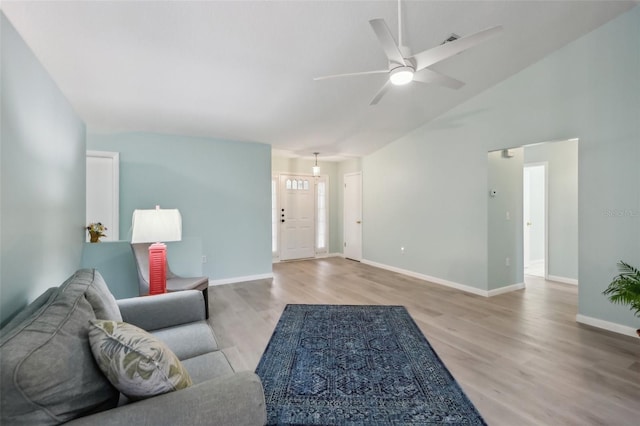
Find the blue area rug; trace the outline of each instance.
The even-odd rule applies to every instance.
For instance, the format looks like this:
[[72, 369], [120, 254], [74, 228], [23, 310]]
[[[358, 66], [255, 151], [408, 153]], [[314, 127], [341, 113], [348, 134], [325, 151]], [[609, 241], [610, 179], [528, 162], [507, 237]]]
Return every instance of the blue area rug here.
[[287, 305], [256, 370], [264, 385], [269, 425], [487, 425], [430, 345], [404, 307], [396, 306], [291, 305]]

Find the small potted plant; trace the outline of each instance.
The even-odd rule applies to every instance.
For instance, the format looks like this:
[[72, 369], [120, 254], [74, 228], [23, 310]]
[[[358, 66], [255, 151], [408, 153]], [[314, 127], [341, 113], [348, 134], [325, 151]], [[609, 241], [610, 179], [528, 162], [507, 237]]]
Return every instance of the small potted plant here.
[[103, 233], [108, 229], [99, 222], [95, 223], [90, 223], [86, 228], [89, 233], [90, 237], [90, 243], [96, 243], [100, 242], [100, 238], [107, 235]]
[[[609, 285], [603, 294], [607, 296], [612, 303], [627, 305], [634, 311], [636, 317], [640, 317], [640, 270], [624, 262], [620, 261], [618, 265], [620, 272]], [[640, 337], [640, 328], [636, 332]]]

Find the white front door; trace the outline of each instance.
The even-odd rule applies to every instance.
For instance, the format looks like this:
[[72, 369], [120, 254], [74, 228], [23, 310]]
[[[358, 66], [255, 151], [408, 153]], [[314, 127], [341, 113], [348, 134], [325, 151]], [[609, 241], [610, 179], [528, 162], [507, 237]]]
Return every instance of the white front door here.
[[362, 258], [362, 174], [359, 172], [344, 175], [344, 256], [350, 259], [360, 261]]
[[315, 257], [314, 194], [314, 184], [312, 178], [307, 176], [281, 175], [280, 180], [281, 200], [280, 213], [280, 229], [281, 233], [280, 260], [288, 260]]

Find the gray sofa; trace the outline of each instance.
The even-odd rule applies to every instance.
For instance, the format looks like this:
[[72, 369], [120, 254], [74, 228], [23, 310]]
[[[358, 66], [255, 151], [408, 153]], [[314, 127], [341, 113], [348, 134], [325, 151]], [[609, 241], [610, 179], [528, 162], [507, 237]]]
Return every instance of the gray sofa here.
[[[94, 270], [79, 270], [59, 287], [49, 289], [11, 320], [0, 332], [0, 424], [51, 425], [65, 423], [76, 425], [260, 425], [267, 423], [262, 383], [253, 372], [234, 372], [223, 353], [219, 351], [213, 331], [205, 320], [205, 309], [201, 291], [192, 290], [147, 297], [115, 300], [99, 273]], [[188, 371], [193, 382], [191, 387], [130, 403], [104, 376], [94, 360], [88, 340], [88, 324], [91, 319], [120, 320], [137, 326], [154, 334], [174, 352]]]

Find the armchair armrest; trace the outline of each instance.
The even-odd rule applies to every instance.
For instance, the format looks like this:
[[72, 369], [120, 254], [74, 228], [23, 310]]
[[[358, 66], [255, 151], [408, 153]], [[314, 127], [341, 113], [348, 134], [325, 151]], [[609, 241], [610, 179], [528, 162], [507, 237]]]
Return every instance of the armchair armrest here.
[[248, 371], [212, 379], [181, 390], [168, 393], [74, 420], [66, 424], [75, 426], [116, 425], [147, 425], [151, 426], [164, 425], [266, 425], [266, 408], [262, 384], [258, 376]]
[[205, 303], [201, 292], [197, 290], [186, 290], [182, 291], [150, 296], [137, 297], [117, 300], [123, 320], [148, 331], [194, 322], [206, 320]]

